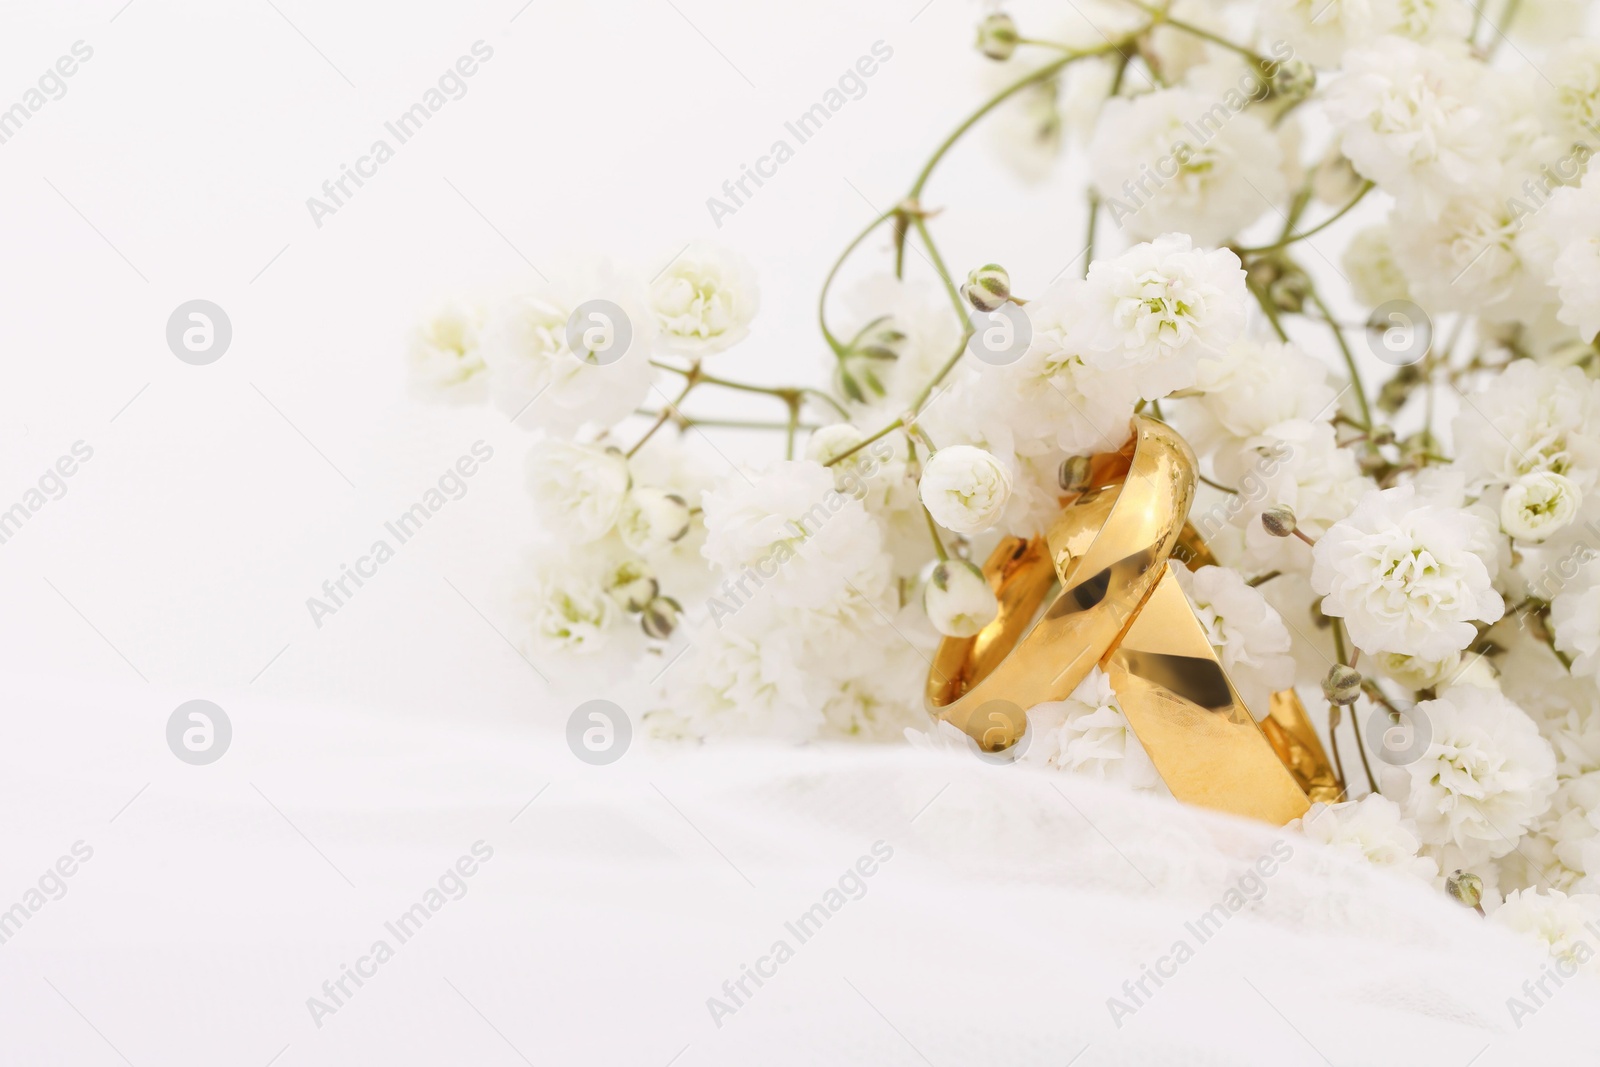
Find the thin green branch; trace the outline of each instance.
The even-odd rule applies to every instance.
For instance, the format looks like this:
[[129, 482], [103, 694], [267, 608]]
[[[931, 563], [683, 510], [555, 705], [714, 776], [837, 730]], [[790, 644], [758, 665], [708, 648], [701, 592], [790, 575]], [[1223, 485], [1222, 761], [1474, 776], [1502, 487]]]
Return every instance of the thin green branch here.
[[1333, 225], [1358, 204], [1375, 185], [1372, 181], [1364, 181], [1360, 189], [1354, 197], [1329, 218], [1308, 230], [1299, 233], [1286, 236], [1278, 241], [1268, 245], [1237, 249], [1239, 255], [1258, 255], [1278, 250], [1310, 237]]
[[1374, 424], [1374, 418], [1354, 355], [1348, 344], [1343, 331], [1318, 293], [1313, 289], [1309, 297], [1328, 322], [1346, 364], [1353, 388], [1356, 393], [1363, 420], [1362, 428], [1370, 433]]

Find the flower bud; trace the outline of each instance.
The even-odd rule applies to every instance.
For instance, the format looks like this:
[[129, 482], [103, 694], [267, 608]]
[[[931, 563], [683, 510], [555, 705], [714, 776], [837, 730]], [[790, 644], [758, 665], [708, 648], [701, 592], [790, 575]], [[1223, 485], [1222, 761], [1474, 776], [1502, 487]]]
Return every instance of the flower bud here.
[[1341, 206], [1350, 201], [1359, 191], [1364, 180], [1355, 170], [1353, 164], [1340, 152], [1339, 143], [1336, 139], [1334, 144], [1313, 171], [1313, 192], [1317, 200], [1332, 206]]
[[1281, 255], [1267, 255], [1253, 259], [1247, 269], [1247, 283], [1254, 289], [1266, 295], [1276, 309], [1292, 313], [1299, 313], [1303, 308], [1305, 299], [1311, 290], [1311, 283], [1304, 271]]
[[654, 488], [645, 487], [631, 490], [618, 521], [618, 530], [625, 544], [636, 552], [647, 553], [658, 551], [682, 538], [688, 531], [692, 517], [689, 506], [682, 496]]
[[924, 607], [935, 629], [946, 636], [962, 638], [974, 636], [997, 616], [999, 607], [997, 598], [980, 569], [969, 561], [952, 559], [938, 562], [930, 575], [924, 594]]
[[1447, 878], [1446, 887], [1448, 894], [1459, 903], [1466, 907], [1480, 909], [1483, 892], [1483, 885], [1481, 877], [1475, 874], [1458, 869]]
[[1409, 398], [1413, 389], [1423, 381], [1422, 371], [1415, 363], [1400, 367], [1379, 389], [1377, 399], [1377, 407], [1387, 414], [1392, 415], [1399, 411]]
[[681, 607], [676, 600], [669, 597], [657, 596], [644, 607], [641, 616], [641, 626], [645, 634], [655, 640], [667, 640], [675, 630]]
[[1354, 704], [1360, 698], [1363, 678], [1360, 672], [1351, 667], [1336, 663], [1329, 671], [1322, 684], [1324, 694], [1331, 705], [1342, 706]]
[[605, 591], [618, 603], [631, 612], [641, 611], [658, 595], [659, 589], [658, 583], [648, 567], [642, 561], [630, 560], [619, 565], [608, 577]]
[[989, 264], [970, 272], [966, 283], [962, 288], [962, 294], [975, 309], [985, 312], [992, 312], [1004, 305], [1010, 297], [1010, 285], [1009, 276], [1005, 269], [996, 264]]
[[1305, 300], [1311, 291], [1311, 282], [1306, 274], [1298, 269], [1283, 272], [1268, 288], [1267, 293], [1274, 306], [1282, 311], [1298, 314], [1303, 310]]
[[1275, 537], [1290, 537], [1296, 532], [1297, 526], [1296, 518], [1292, 509], [1286, 505], [1277, 505], [1265, 510], [1261, 516], [1261, 523], [1267, 533]]
[[1011, 57], [1019, 42], [1019, 36], [1014, 21], [1009, 15], [1002, 13], [994, 13], [983, 19], [978, 26], [976, 45], [979, 51], [988, 58], [998, 61], [1005, 61]]
[[1308, 97], [1316, 86], [1316, 72], [1312, 66], [1297, 57], [1291, 57], [1277, 65], [1269, 80], [1269, 84], [1274, 96], [1289, 103], [1296, 103]]
[[970, 535], [990, 529], [1000, 521], [1013, 492], [1013, 477], [1011, 466], [983, 449], [967, 445], [954, 445], [939, 449], [927, 461], [919, 482], [919, 494], [923, 504], [939, 525], [957, 534]]
[[1363, 475], [1368, 477], [1377, 478], [1393, 465], [1381, 453], [1374, 451], [1368, 451], [1360, 454], [1357, 459], [1357, 467]]
[[1064, 492], [1081, 492], [1088, 488], [1091, 475], [1091, 461], [1089, 456], [1072, 456], [1062, 462], [1058, 471], [1058, 485]]

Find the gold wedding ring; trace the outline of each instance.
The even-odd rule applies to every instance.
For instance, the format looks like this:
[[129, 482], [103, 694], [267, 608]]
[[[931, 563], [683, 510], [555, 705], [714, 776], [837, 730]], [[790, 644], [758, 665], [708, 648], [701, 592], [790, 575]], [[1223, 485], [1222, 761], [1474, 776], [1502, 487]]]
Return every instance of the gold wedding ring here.
[[[1006, 537], [994, 551], [984, 569], [1001, 605], [997, 617], [974, 637], [942, 640], [930, 669], [925, 697], [929, 710], [974, 738], [986, 752], [1007, 749], [1026, 733], [1026, 707], [1066, 698], [1109, 652], [1139, 606], [1163, 574], [1195, 492], [1195, 463], [1186, 443], [1165, 424], [1136, 417], [1133, 437], [1121, 451], [1098, 456], [1090, 463], [1092, 484], [1128, 486], [1128, 492], [1086, 491], [1058, 518], [1047, 552], [1043, 540]], [[1061, 591], [1030, 631], [1026, 629], [1059, 577]]]
[[[1237, 693], [1176, 579], [1172, 558], [1195, 568], [1215, 561], [1204, 543], [1185, 521], [1194, 492], [1197, 464], [1185, 441], [1165, 423], [1135, 416], [1132, 439], [1119, 451], [1095, 456], [1089, 464], [1088, 487], [1068, 498], [1044, 539], [1005, 538], [984, 568], [1000, 602], [1000, 614], [974, 638], [943, 640], [928, 675], [928, 710], [963, 730], [986, 751], [1005, 750], [1025, 734], [1027, 707], [1067, 698], [1097, 663], [1106, 671], [1130, 726], [1175, 797], [1188, 803], [1281, 824], [1304, 814], [1313, 799], [1335, 799], [1340, 786], [1294, 691], [1275, 693], [1268, 718], [1259, 726]], [[1027, 629], [1058, 580], [1061, 592], [1031, 629]]]

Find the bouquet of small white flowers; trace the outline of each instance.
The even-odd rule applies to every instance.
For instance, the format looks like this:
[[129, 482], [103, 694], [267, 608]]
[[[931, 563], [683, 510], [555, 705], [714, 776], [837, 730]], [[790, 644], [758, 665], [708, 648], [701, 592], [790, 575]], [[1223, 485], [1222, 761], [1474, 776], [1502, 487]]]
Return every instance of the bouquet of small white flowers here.
[[[519, 633], [534, 658], [620, 652], [658, 685], [650, 732], [679, 740], [842, 738], [943, 745], [923, 709], [923, 683], [939, 636], [970, 637], [996, 617], [996, 597], [978, 565], [1003, 535], [1039, 536], [1086, 456], [1121, 448], [1135, 413], [1170, 422], [1195, 446], [1204, 485], [1189, 517], [1221, 564], [1182, 574], [1185, 591], [1229, 676], [1252, 707], [1291, 687], [1307, 700], [1352, 795], [1301, 820], [1309, 836], [1440, 888], [1585, 964], [1600, 927], [1600, 174], [1586, 171], [1600, 141], [1600, 43], [1581, 38], [1585, 5], [1548, 0], [1239, 0], [1083, 0], [1026, 20], [990, 13], [976, 34], [1000, 86], [934, 152], [902, 199], [849, 242], [820, 288], [820, 375], [807, 385], [765, 386], [727, 377], [718, 358], [746, 337], [760, 304], [752, 268], [732, 250], [694, 243], [651, 280], [600, 270], [485, 309], [452, 304], [419, 331], [412, 361], [418, 386], [449, 399], [483, 397], [532, 434], [526, 478], [545, 537], [531, 554]], [[937, 245], [924, 187], [955, 144], [985, 117], [1021, 178], [1042, 181], [1073, 148], [1087, 157], [1086, 246], [1070, 272], [1026, 293], [995, 263], [952, 274]], [[1026, 765], [1164, 788], [1098, 669], [1067, 699], [1033, 708]], [[712, 441], [720, 425], [773, 432], [769, 456], [724, 455], [720, 469], [691, 457], [684, 435]], [[694, 395], [715, 389], [743, 395], [771, 421], [697, 418]], [[893, 261], [835, 296], [875, 233], [887, 237]], [[1325, 293], [1313, 273], [1348, 283]]]

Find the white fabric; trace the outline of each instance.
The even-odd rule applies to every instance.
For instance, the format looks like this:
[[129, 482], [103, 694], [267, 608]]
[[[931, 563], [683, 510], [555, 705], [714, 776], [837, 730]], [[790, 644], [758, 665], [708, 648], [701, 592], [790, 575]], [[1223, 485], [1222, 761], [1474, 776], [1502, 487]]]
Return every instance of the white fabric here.
[[[550, 729], [488, 733], [455, 727], [443, 708], [436, 727], [347, 711], [219, 697], [234, 725], [230, 751], [210, 767], [186, 766], [165, 749], [164, 723], [181, 698], [147, 688], [102, 692], [71, 683], [11, 680], [0, 774], [6, 829], [0, 864], [0, 909], [8, 908], [80, 839], [94, 854], [0, 949], [0, 1063], [98, 1065], [519, 1064], [1053, 1064], [1518, 1064], [1592, 1061], [1596, 988], [1572, 980], [1518, 1030], [1504, 1003], [1544, 966], [1540, 952], [1419, 885], [1345, 863], [1270, 828], [1227, 820], [1073, 778], [894, 748], [652, 750], [642, 740], [609, 768], [581, 764]], [[1187, 928], [1280, 839], [1294, 851], [1250, 907], [1228, 917], [1204, 944]], [[385, 929], [480, 839], [495, 851], [405, 944]], [[805, 944], [786, 928], [880, 840], [894, 852]], [[318, 1027], [306, 1002], [383, 937], [396, 953]], [[1106, 1003], [1182, 938], [1197, 951], [1119, 1028]], [[706, 1003], [782, 938], [795, 953], [719, 1027]]]

